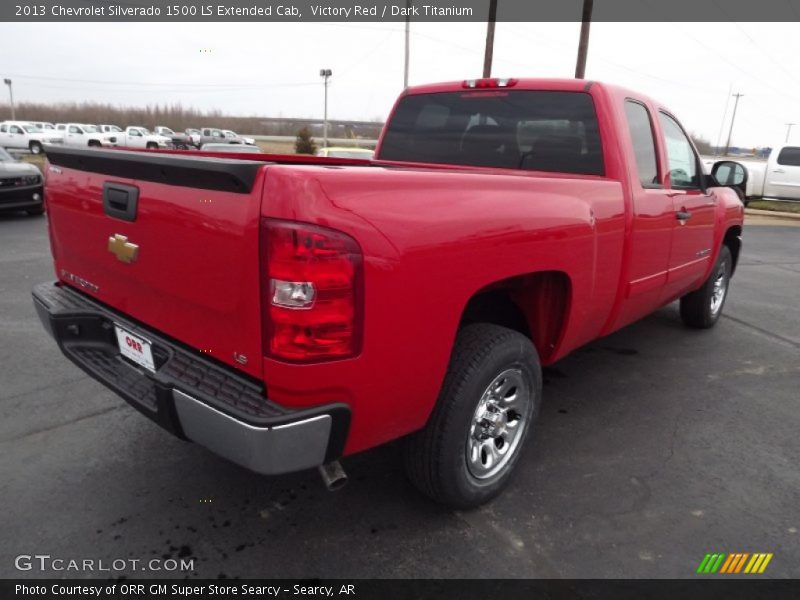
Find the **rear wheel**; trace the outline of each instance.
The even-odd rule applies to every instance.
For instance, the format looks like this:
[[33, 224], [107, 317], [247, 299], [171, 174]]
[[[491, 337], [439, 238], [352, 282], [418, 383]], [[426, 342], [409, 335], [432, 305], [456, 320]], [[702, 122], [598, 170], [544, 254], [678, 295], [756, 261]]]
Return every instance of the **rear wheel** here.
[[723, 245], [720, 251], [717, 261], [708, 278], [701, 288], [682, 297], [680, 301], [680, 310], [681, 318], [687, 326], [704, 329], [712, 327], [717, 321], [721, 315], [728, 292], [733, 263], [731, 253], [728, 247]]
[[405, 464], [410, 479], [422, 492], [438, 502], [459, 508], [472, 508], [484, 503], [498, 494], [508, 484], [537, 413], [541, 394], [541, 372], [536, 351], [528, 338], [513, 330], [490, 324], [473, 324], [462, 328], [458, 334], [449, 369], [436, 406], [425, 428], [406, 439]]
[[42, 153], [43, 151], [43, 147], [41, 143], [37, 141], [34, 141], [30, 142], [29, 147], [30, 152], [34, 155], [38, 155]]
[[92, 140], [88, 142], [88, 146], [93, 148], [97, 148], [101, 147], [101, 145], [99, 141], [95, 140]]
[[156, 149], [158, 148], [158, 144], [151, 142], [146, 144], [146, 148], [149, 149]]

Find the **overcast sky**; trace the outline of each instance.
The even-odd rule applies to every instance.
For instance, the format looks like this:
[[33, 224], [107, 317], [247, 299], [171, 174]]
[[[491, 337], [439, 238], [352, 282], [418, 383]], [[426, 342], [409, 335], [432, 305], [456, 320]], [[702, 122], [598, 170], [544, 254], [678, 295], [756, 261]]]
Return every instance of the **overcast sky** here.
[[[384, 119], [403, 84], [403, 23], [213, 24], [125, 23], [19, 24], [1, 23], [0, 28], [0, 77], [13, 77], [16, 100], [45, 101], [94, 101], [128, 105], [175, 103], [237, 115], [322, 117], [323, 92], [319, 68], [333, 69], [329, 93], [329, 113], [332, 118]], [[743, 93], [737, 112], [732, 144], [746, 147], [783, 143], [789, 122], [800, 122], [800, 37], [797, 23], [593, 23], [586, 77], [616, 83], [651, 95], [673, 109], [689, 130], [715, 143], [725, 139], [734, 101], [729, 101], [725, 125], [722, 121], [730, 91]], [[497, 23], [493, 76], [571, 77], [574, 73], [579, 23]], [[412, 23], [410, 84], [478, 77], [482, 69], [485, 24]], [[793, 141], [800, 142], [800, 125], [793, 128]]]

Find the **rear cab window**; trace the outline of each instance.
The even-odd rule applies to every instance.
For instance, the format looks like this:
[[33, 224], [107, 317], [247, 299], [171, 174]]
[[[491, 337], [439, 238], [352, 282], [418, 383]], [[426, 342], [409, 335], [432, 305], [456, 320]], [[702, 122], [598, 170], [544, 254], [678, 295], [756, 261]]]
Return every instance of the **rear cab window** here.
[[605, 172], [597, 117], [591, 96], [584, 92], [503, 90], [488, 92], [445, 92], [410, 95], [400, 101], [387, 127], [381, 147], [379, 158], [385, 160], [544, 171], [601, 176]]
[[650, 113], [644, 104], [628, 98], [625, 102], [625, 112], [639, 179], [643, 188], [661, 188], [661, 184], [658, 169], [655, 138]]

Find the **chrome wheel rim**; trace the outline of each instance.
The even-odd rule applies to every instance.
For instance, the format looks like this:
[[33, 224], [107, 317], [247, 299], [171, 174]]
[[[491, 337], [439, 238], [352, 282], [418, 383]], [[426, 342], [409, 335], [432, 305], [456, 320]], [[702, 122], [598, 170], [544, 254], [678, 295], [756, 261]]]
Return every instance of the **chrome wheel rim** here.
[[726, 263], [721, 263], [718, 269], [714, 280], [711, 298], [710, 309], [712, 315], [715, 315], [720, 311], [727, 292], [727, 288]]
[[530, 387], [519, 369], [507, 369], [495, 377], [483, 393], [473, 415], [466, 447], [466, 462], [470, 474], [477, 479], [484, 480], [494, 477], [503, 470], [517, 451], [531, 417], [533, 406]]

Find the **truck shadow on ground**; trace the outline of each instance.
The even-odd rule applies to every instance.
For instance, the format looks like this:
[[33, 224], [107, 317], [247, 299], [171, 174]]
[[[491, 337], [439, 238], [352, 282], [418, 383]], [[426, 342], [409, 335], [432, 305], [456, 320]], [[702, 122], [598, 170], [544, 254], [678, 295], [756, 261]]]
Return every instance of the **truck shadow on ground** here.
[[[402, 576], [413, 573], [414, 552], [446, 551], [448, 545], [463, 544], [471, 526], [461, 513], [431, 503], [413, 488], [403, 474], [400, 441], [342, 460], [351, 482], [340, 492], [327, 492], [315, 470], [272, 478], [258, 476], [216, 457], [202, 448], [168, 439], [152, 426], [135, 444], [139, 459], [127, 468], [107, 470], [100, 466], [96, 476], [104, 479], [112, 497], [104, 503], [94, 535], [97, 546], [110, 552], [121, 547], [134, 556], [194, 560], [194, 569], [184, 576], [215, 578], [262, 576], [304, 577], [313, 572], [323, 576]], [[673, 305], [640, 322], [591, 344], [544, 371], [544, 398], [533, 441], [527, 446], [517, 476], [503, 496], [480, 510], [500, 514], [510, 511], [525, 514], [558, 513], [560, 495], [542, 475], [566, 464], [587, 466], [587, 448], [564, 442], [591, 432], [591, 428], [619, 417], [630, 418], [632, 397], [640, 405], [648, 400], [641, 387], [664, 365], [647, 354], [686, 334]], [[428, 576], [475, 576], [469, 565], [454, 566], [446, 561], [431, 566]], [[621, 511], [640, 508], [643, 498], [640, 482], [629, 491], [619, 490]], [[656, 442], [654, 459], [662, 460], [673, 430], [666, 424], [663, 431], [650, 434]], [[603, 449], [603, 460], [619, 460], [628, 450], [625, 444]], [[130, 503], [120, 491], [135, 489], [142, 502]], [[164, 452], [173, 458], [169, 465], [159, 466]], [[142, 463], [154, 466], [146, 473], [137, 470]], [[666, 408], [654, 404], [647, 409], [656, 413]], [[505, 567], [498, 563], [499, 576]]]

